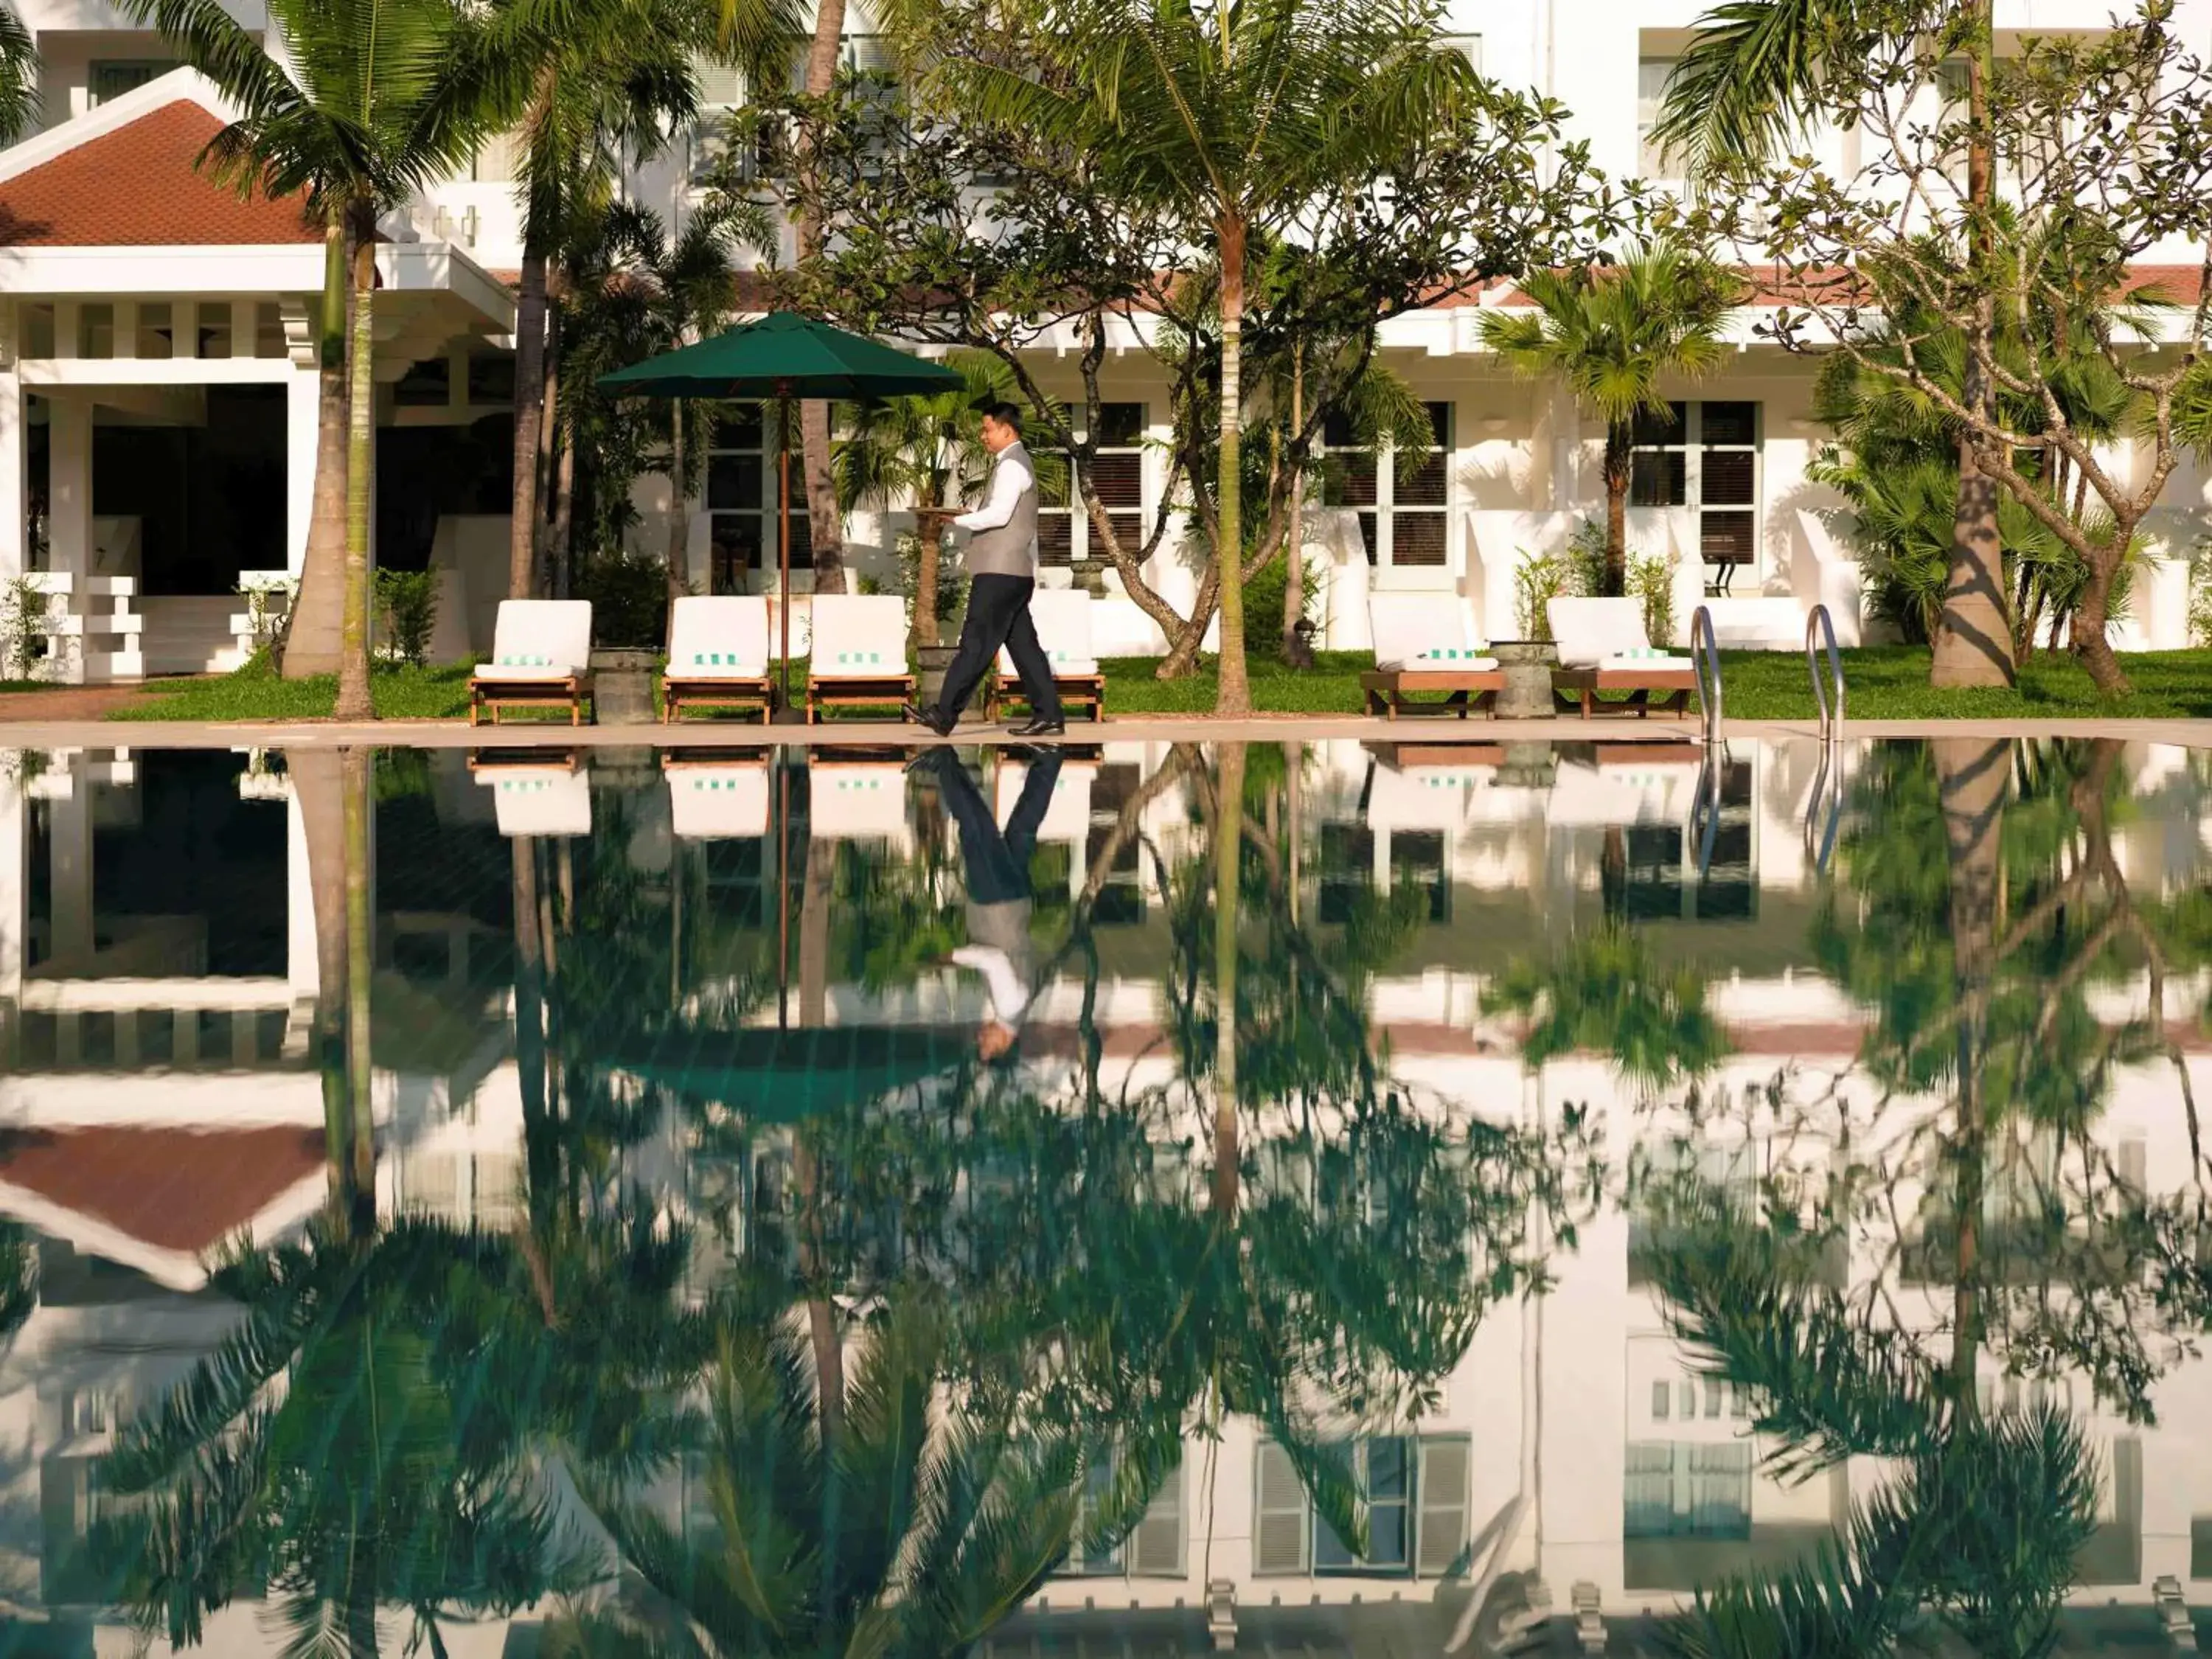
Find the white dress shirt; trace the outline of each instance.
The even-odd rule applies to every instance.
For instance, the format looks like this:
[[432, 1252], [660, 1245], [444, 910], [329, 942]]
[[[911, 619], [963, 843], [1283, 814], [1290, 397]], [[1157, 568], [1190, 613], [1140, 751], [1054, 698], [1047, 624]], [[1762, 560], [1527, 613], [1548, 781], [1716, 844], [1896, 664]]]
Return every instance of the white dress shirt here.
[[1011, 1030], [1018, 1030], [1031, 1000], [1030, 990], [1005, 950], [994, 946], [970, 945], [952, 951], [950, 959], [957, 964], [974, 969], [982, 975], [997, 1023]]
[[1022, 495], [1035, 488], [1034, 473], [1024, 447], [1018, 443], [1010, 444], [995, 457], [984, 502], [975, 510], [957, 516], [952, 521], [957, 527], [969, 532], [999, 529], [1011, 523]]

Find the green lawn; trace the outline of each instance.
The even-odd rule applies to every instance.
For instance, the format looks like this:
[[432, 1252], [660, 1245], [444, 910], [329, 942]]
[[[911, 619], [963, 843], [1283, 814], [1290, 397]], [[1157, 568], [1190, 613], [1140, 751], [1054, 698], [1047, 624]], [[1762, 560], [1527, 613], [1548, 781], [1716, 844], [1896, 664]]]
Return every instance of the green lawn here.
[[[179, 682], [173, 690], [161, 689], [110, 713], [108, 718], [125, 720], [254, 721], [330, 718], [337, 697], [336, 677], [321, 677], [294, 681], [282, 680], [264, 661], [258, 659], [230, 675]], [[466, 715], [469, 667], [458, 665], [425, 669], [379, 667], [372, 673], [372, 694], [379, 716], [388, 719], [441, 719]]]
[[[2014, 690], [1937, 692], [1927, 685], [1929, 653], [1923, 647], [1867, 647], [1844, 653], [1849, 717], [1858, 719], [2074, 716], [2212, 717], [2212, 650], [2135, 654], [2121, 659], [2136, 688], [2131, 697], [2102, 700], [2071, 659], [2038, 653], [2026, 666]], [[329, 718], [335, 698], [334, 678], [285, 682], [258, 661], [229, 676], [181, 682], [149, 694], [110, 714], [111, 719], [228, 721]], [[1362, 707], [1358, 676], [1372, 660], [1364, 653], [1322, 653], [1313, 671], [1292, 672], [1270, 656], [1255, 656], [1249, 666], [1255, 708], [1270, 713], [1358, 714]], [[1731, 652], [1723, 653], [1727, 714], [1741, 719], [1806, 719], [1815, 712], [1802, 653]], [[1214, 659], [1203, 659], [1196, 673], [1174, 682], [1158, 680], [1155, 659], [1107, 659], [1109, 714], [1206, 714], [1213, 708], [1217, 684]], [[378, 669], [373, 681], [378, 713], [386, 719], [448, 719], [465, 716], [468, 668]], [[797, 663], [792, 683], [803, 686], [805, 665]]]

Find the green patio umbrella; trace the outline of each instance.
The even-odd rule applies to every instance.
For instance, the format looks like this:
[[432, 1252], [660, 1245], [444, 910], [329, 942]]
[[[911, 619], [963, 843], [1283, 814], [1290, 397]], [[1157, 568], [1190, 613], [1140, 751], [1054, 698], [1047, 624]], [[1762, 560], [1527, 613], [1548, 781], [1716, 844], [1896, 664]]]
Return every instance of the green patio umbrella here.
[[775, 399], [779, 411], [779, 543], [781, 646], [783, 704], [789, 710], [789, 414], [793, 399], [858, 401], [956, 390], [966, 384], [957, 371], [919, 359], [868, 337], [786, 312], [776, 312], [708, 339], [600, 377], [599, 387], [615, 394], [711, 399]]
[[974, 1033], [957, 1027], [857, 1025], [799, 1028], [678, 1030], [617, 1043], [597, 1060], [696, 1099], [717, 1103], [757, 1119], [786, 1123], [874, 1102], [955, 1067], [975, 1053]]

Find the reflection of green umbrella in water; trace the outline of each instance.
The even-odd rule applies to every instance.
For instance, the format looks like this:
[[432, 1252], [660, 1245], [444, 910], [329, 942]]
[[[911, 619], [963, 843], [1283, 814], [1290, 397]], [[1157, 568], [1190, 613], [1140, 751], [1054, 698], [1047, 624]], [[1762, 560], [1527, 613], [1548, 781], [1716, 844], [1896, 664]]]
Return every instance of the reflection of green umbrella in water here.
[[955, 1068], [973, 1052], [972, 1034], [956, 1027], [854, 1025], [782, 1029], [676, 1030], [631, 1039], [606, 1054], [605, 1063], [696, 1101], [717, 1103], [756, 1121], [792, 1122], [882, 1100]]

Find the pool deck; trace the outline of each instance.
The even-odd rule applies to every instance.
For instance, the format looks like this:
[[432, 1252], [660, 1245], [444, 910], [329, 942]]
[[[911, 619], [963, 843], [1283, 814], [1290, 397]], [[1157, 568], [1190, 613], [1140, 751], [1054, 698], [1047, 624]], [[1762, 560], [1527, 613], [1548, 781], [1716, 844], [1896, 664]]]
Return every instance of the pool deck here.
[[[981, 725], [940, 740], [910, 725], [861, 720], [814, 726], [733, 722], [569, 726], [538, 722], [474, 727], [452, 720], [340, 724], [333, 721], [206, 722], [0, 718], [0, 749], [316, 748], [370, 744], [446, 748], [711, 747], [918, 746], [945, 740], [962, 746], [1022, 743], [997, 725]], [[1361, 740], [1426, 744], [1699, 740], [1700, 728], [1695, 720], [1554, 719], [1524, 721], [1388, 720], [1352, 715], [1285, 714], [1227, 720], [1182, 716], [1136, 717], [1071, 726], [1064, 742], [1078, 746], [1103, 743], [1196, 743]], [[2212, 747], [2212, 720], [1851, 720], [1844, 732], [1848, 739], [1948, 738], [1988, 739], [2066, 737]], [[1816, 738], [1814, 721], [1724, 721], [1723, 737], [1752, 741]]]

